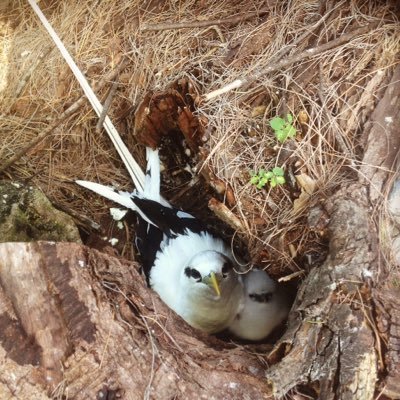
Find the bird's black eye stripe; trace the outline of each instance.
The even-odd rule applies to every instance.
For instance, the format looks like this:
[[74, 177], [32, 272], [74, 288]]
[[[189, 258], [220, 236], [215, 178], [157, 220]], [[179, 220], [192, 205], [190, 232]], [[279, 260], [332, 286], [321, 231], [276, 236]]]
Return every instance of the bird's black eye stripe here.
[[253, 293], [249, 294], [249, 296], [253, 301], [261, 303], [267, 303], [271, 301], [273, 296], [273, 293], [267, 292], [269, 293]]
[[184, 271], [186, 275], [190, 278], [191, 277], [197, 281], [198, 282], [200, 282], [202, 278], [200, 273], [195, 269], [190, 267], [186, 267]]
[[229, 261], [225, 261], [224, 265], [223, 266], [221, 271], [223, 276], [225, 277], [229, 274], [227, 273], [233, 269], [233, 266], [231, 262]]

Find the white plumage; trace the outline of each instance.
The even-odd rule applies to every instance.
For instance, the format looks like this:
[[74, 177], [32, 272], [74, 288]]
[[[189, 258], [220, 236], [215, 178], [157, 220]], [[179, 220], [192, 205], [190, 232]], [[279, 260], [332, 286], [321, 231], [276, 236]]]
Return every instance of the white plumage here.
[[[161, 251], [157, 253], [155, 262], [150, 274], [150, 285], [167, 305], [174, 310], [192, 326], [210, 333], [216, 333], [228, 327], [235, 317], [239, 309], [243, 295], [243, 289], [240, 276], [232, 269], [233, 263], [231, 253], [222, 241], [206, 232], [198, 234], [189, 231], [184, 235], [180, 235], [164, 244]], [[211, 281], [207, 281], [213, 272], [218, 283], [219, 294], [214, 288]], [[189, 268], [192, 270], [185, 273], [185, 268]], [[198, 275], [192, 271], [198, 271]]]
[[243, 297], [243, 287], [240, 276], [233, 270], [236, 266], [231, 250], [221, 239], [211, 234], [198, 219], [187, 213], [174, 208], [160, 196], [160, 172], [158, 150], [147, 149], [147, 168], [144, 189], [141, 193], [116, 192], [113, 188], [86, 181], [77, 181], [77, 183], [137, 213], [140, 217], [137, 232], [136, 244], [142, 256], [143, 267], [149, 284], [159, 295], [164, 302], [192, 326], [209, 333], [215, 333], [227, 328], [239, 311]]
[[265, 338], [278, 326], [285, 320], [290, 310], [291, 303], [290, 298], [286, 292], [278, 283], [271, 279], [265, 271], [259, 270], [253, 270], [243, 276], [244, 288], [244, 299], [242, 308], [230, 325], [229, 330], [236, 336], [243, 339], [255, 341], [261, 340]]
[[136, 244], [141, 255], [143, 268], [148, 282], [166, 304], [192, 326], [208, 333], [217, 333], [227, 328], [239, 338], [257, 340], [263, 338], [286, 317], [288, 311], [287, 302], [279, 290], [278, 284], [271, 280], [264, 271], [252, 271], [245, 275], [238, 275], [239, 268], [229, 247], [219, 238], [209, 232], [198, 219], [187, 213], [173, 207], [160, 196], [160, 164], [158, 151], [147, 148], [147, 168], [143, 191], [130, 193], [116, 191], [112, 188], [91, 182], [77, 180], [77, 183], [137, 213], [139, 217], [136, 232]]

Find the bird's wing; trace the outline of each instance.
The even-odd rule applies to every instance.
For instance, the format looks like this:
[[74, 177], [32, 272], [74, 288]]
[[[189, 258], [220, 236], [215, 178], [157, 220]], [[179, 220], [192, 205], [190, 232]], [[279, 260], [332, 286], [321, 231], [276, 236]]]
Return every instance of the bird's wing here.
[[165, 206], [155, 201], [139, 196], [134, 196], [132, 199], [137, 209], [141, 211], [141, 215], [145, 215], [147, 221], [151, 221], [151, 223], [160, 229], [163, 233], [169, 237], [174, 237], [178, 235], [187, 233], [189, 231], [194, 233], [198, 233], [206, 231], [205, 226], [196, 218], [192, 215], [175, 208]]
[[143, 272], [145, 275], [148, 286], [150, 286], [150, 273], [155, 261], [157, 254], [160, 250], [163, 244], [163, 241], [167, 239], [163, 236], [165, 236], [162, 231], [153, 225], [149, 224], [139, 217], [135, 229], [135, 244], [140, 256], [140, 260]]

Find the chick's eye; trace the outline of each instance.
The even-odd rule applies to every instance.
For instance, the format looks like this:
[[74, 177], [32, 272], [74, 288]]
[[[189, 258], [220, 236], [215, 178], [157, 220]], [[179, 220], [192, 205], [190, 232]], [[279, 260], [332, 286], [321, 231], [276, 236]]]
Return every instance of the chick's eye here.
[[261, 293], [251, 293], [249, 294], [249, 298], [253, 301], [259, 303], [267, 303], [271, 301], [273, 297], [273, 293], [265, 292]]
[[187, 277], [195, 279], [198, 282], [200, 282], [202, 278], [200, 273], [195, 269], [190, 267], [186, 267], [184, 271]]
[[227, 276], [229, 272], [232, 268], [232, 266], [229, 262], [225, 262], [223, 266], [221, 271], [223, 276], [223, 277], [227, 277]]

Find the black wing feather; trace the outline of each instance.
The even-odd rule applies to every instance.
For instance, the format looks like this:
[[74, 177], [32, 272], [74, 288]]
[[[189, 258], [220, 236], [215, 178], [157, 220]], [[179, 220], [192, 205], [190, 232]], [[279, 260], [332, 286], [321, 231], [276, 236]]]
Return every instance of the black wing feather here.
[[205, 226], [196, 218], [192, 218], [177, 215], [181, 210], [164, 206], [157, 202], [156, 201], [137, 197], [132, 199], [135, 204], [148, 218], [151, 221], [166, 235], [171, 238], [178, 236], [176, 235], [185, 234], [186, 229], [195, 233], [200, 233], [206, 231]]
[[136, 197], [131, 197], [134, 203], [146, 216], [154, 225], [150, 224], [142, 218], [136, 213], [137, 218], [136, 229], [136, 246], [138, 250], [146, 279], [149, 285], [150, 272], [155, 260], [157, 252], [160, 250], [162, 241], [167, 241], [174, 238], [178, 235], [185, 234], [187, 230], [191, 231], [195, 233], [200, 233], [206, 231], [205, 226], [196, 218], [178, 216], [180, 210], [175, 208], [165, 207], [156, 201], [148, 199]]
[[138, 215], [136, 226], [136, 237], [135, 242], [137, 249], [139, 253], [140, 260], [146, 279], [148, 286], [150, 286], [150, 272], [155, 260], [157, 252], [160, 250], [160, 246], [164, 236], [162, 231], [156, 227], [148, 223], [139, 216]]

